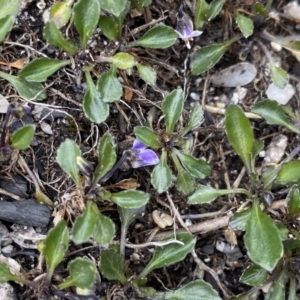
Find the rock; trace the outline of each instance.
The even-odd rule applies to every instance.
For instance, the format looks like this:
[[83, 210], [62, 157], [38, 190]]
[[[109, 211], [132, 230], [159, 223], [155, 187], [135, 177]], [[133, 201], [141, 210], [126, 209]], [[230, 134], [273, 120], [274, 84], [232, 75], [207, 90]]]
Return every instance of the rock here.
[[0, 299], [3, 300], [17, 300], [17, 298], [15, 292], [13, 288], [10, 284], [6, 282], [7, 283], [0, 284]]
[[247, 62], [243, 62], [229, 67], [211, 76], [211, 81], [213, 85], [225, 87], [232, 87], [243, 86], [248, 84], [253, 81], [256, 76], [257, 72], [257, 71], [256, 67], [252, 64]]
[[266, 94], [269, 99], [277, 101], [280, 105], [286, 105], [289, 101], [294, 95], [295, 93], [295, 89], [292, 85], [288, 83], [285, 88], [281, 89], [278, 87], [273, 83], [271, 83], [266, 91]]

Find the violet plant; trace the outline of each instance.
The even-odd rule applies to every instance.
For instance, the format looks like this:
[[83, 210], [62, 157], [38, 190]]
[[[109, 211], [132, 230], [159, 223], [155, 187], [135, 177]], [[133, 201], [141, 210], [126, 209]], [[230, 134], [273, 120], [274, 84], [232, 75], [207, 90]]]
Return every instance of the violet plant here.
[[190, 115], [186, 125], [182, 127], [177, 124], [183, 112], [184, 97], [182, 89], [178, 89], [173, 91], [164, 98], [162, 105], [162, 111], [165, 124], [159, 131], [154, 132], [150, 123], [146, 126], [138, 126], [134, 128], [134, 132], [137, 138], [148, 147], [161, 152], [160, 160], [154, 169], [151, 175], [151, 182], [159, 194], [165, 192], [171, 187], [173, 180], [177, 189], [185, 194], [189, 194], [193, 192], [195, 188], [197, 179], [203, 179], [210, 175], [211, 170], [210, 167], [204, 160], [196, 158], [191, 155], [191, 147], [193, 143], [193, 138], [192, 131], [200, 125], [203, 120], [203, 112], [200, 105], [197, 102], [191, 109]]
[[[188, 204], [196, 204], [209, 203], [223, 195], [240, 193], [245, 194], [252, 203], [242, 210], [235, 213], [228, 224], [236, 230], [245, 231], [244, 240], [248, 256], [252, 262], [242, 275], [240, 281], [254, 287], [241, 296], [249, 297], [268, 282], [273, 283], [266, 299], [275, 299], [280, 286], [280, 294], [288, 293], [292, 298], [296, 296], [295, 284], [297, 280], [297, 274], [293, 268], [293, 262], [298, 258], [294, 256], [294, 252], [300, 245], [300, 236], [292, 229], [287, 228], [282, 222], [274, 222], [270, 216], [266, 213], [266, 209], [271, 205], [274, 198], [278, 195], [285, 194], [290, 217], [293, 218], [300, 213], [300, 195], [299, 191], [300, 173], [300, 161], [292, 158], [300, 152], [299, 147], [278, 164], [268, 164], [263, 167], [260, 174], [255, 167], [255, 162], [258, 155], [263, 148], [263, 142], [255, 139], [253, 130], [249, 121], [239, 106], [231, 105], [226, 109], [225, 120], [225, 129], [228, 140], [244, 164], [249, 178], [249, 187], [245, 189], [216, 189], [209, 186], [199, 185], [194, 193], [188, 197]], [[282, 126], [295, 133], [300, 134], [300, 129], [289, 120], [287, 112], [275, 101], [267, 99], [257, 103], [251, 108], [252, 112], [258, 114], [264, 118], [268, 124]], [[270, 273], [272, 280], [267, 278]], [[295, 235], [290, 238], [289, 233]]]

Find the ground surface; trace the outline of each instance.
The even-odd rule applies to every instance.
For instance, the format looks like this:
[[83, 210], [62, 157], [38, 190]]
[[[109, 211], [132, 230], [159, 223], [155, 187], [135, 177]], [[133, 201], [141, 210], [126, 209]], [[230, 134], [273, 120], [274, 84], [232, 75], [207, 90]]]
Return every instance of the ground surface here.
[[[202, 35], [192, 43], [192, 49], [188, 50], [183, 42], [179, 40], [174, 46], [164, 50], [133, 48], [129, 52], [143, 63], [151, 66], [157, 71], [158, 77], [156, 88], [146, 85], [134, 72], [131, 76], [120, 70], [118, 75], [122, 82], [124, 94], [121, 102], [110, 105], [110, 115], [106, 122], [98, 126], [90, 123], [84, 116], [81, 105], [86, 86], [82, 74], [82, 66], [89, 62], [93, 62], [101, 54], [111, 56], [119, 51], [121, 45], [125, 45], [134, 38], [139, 38], [158, 18], [165, 17], [163, 23], [173, 27], [178, 3], [172, 0], [166, 1], [155, 0], [139, 17], [132, 14], [127, 16], [124, 23], [124, 32], [119, 43], [109, 41], [98, 31], [93, 35], [91, 46], [88, 51], [72, 57], [72, 65], [60, 70], [46, 82], [47, 100], [37, 104], [28, 103], [35, 110], [47, 107], [51, 110], [65, 112], [69, 115], [60, 115], [54, 120], [47, 118], [32, 116], [30, 121], [37, 125], [37, 130], [31, 149], [21, 153], [30, 168], [36, 171], [43, 184], [48, 195], [55, 203], [55, 208], [52, 214], [51, 220], [59, 214], [68, 221], [70, 226], [81, 212], [84, 206], [71, 180], [64, 174], [55, 161], [57, 147], [68, 137], [79, 143], [86, 159], [96, 161], [95, 146], [98, 138], [108, 131], [113, 135], [118, 146], [118, 156], [125, 149], [131, 147], [134, 126], [140, 125], [140, 120], [144, 120], [150, 108], [157, 107], [156, 125], [161, 114], [160, 107], [163, 98], [162, 91], [167, 93], [179, 87], [185, 89], [186, 101], [186, 117], [189, 111], [189, 103], [196, 100], [205, 105], [215, 107], [220, 103], [225, 106], [231, 103], [234, 88], [214, 88], [209, 83], [208, 76], [240, 61], [241, 52], [247, 52], [246, 61], [253, 63], [258, 69], [257, 80], [247, 85], [247, 96], [239, 103], [246, 112], [252, 104], [265, 97], [265, 91], [270, 79], [265, 75], [266, 61], [264, 54], [257, 46], [255, 39], [243, 40], [231, 47], [217, 66], [202, 76], [191, 76], [188, 66], [190, 57], [197, 48], [213, 43], [220, 43], [233, 36], [238, 31], [233, 19], [233, 11], [238, 8], [251, 12], [252, 1], [227, 1], [220, 15], [204, 26]], [[225, 196], [212, 204], [197, 206], [186, 206], [187, 197], [172, 188], [170, 194], [183, 219], [190, 219], [193, 225], [207, 220], [210, 227], [197, 234], [196, 252], [206, 265], [216, 272], [227, 295], [222, 292], [219, 286], [209, 272], [204, 272], [204, 279], [218, 291], [223, 299], [246, 291], [249, 287], [238, 282], [239, 278], [248, 262], [242, 234], [237, 231], [237, 253], [227, 253], [216, 250], [216, 244], [230, 245], [227, 223], [218, 224], [219, 217], [227, 216], [229, 211], [236, 211], [246, 199], [242, 197]], [[195, 133], [194, 157], [205, 158], [212, 168], [212, 175], [201, 184], [210, 184], [218, 188], [230, 188], [238, 178], [238, 187], [248, 188], [248, 175], [241, 173], [243, 166], [226, 140], [223, 124], [223, 115], [206, 111], [204, 122]], [[52, 1], [46, 1], [46, 7], [40, 10], [37, 6], [37, 1], [33, 1], [21, 12], [11, 33], [0, 46], [0, 61], [8, 63], [21, 59], [31, 60], [42, 55], [58, 59], [67, 59], [68, 55], [54, 47], [47, 45], [42, 34], [44, 24], [42, 17], [44, 10], [52, 5]], [[130, 178], [139, 185], [139, 189], [151, 193], [151, 198], [144, 215], [131, 224], [128, 234], [128, 242], [135, 244], [144, 243], [155, 226], [151, 218], [151, 212], [155, 209], [160, 209], [172, 215], [173, 213], [165, 194], [158, 195], [150, 183], [150, 167], [116, 173], [109, 183], [113, 184], [121, 180]], [[173, 289], [198, 277], [197, 265], [190, 255], [182, 263], [152, 272], [148, 279], [148, 285], [158, 290]], [[66, 267], [69, 257], [86, 256], [99, 260], [99, 249], [91, 244], [85, 244], [81, 246], [71, 246], [67, 259], [58, 268], [53, 281], [60, 282], [66, 275]], [[30, 255], [20, 254], [13, 257], [22, 265], [22, 272], [32, 279], [44, 273], [45, 265], [38, 266], [38, 250], [31, 249]], [[101, 295], [107, 294], [109, 299], [134, 299], [133, 290], [129, 287], [123, 287], [114, 281], [110, 282], [102, 278], [98, 288]], [[150, 260], [152, 246], [141, 249], [126, 249], [126, 261], [134, 276]], [[261, 120], [252, 121], [256, 137], [262, 139], [267, 146], [273, 137], [281, 133], [281, 128], [268, 126]], [[299, 81], [299, 62], [288, 52], [284, 50], [275, 54], [282, 60], [282, 66]], [[117, 230], [114, 242], [118, 243], [120, 236], [120, 223], [116, 206], [106, 202], [100, 206], [101, 211], [115, 222]], [[14, 159], [2, 164], [2, 178], [18, 174], [28, 179], [27, 173], [18, 166]], [[0, 93], [10, 101], [22, 101], [8, 82], [0, 78]], [[300, 30], [288, 21], [278, 24], [270, 18], [268, 25], [271, 32], [281, 34], [287, 29]], [[18, 299], [35, 299], [36, 295], [31, 291], [14, 284]], [[97, 76], [108, 69], [110, 65], [103, 63], [96, 63], [93, 73]], [[295, 134], [286, 133], [288, 140], [288, 153], [296, 146]], [[296, 114], [299, 114], [299, 92], [290, 102]], [[9, 66], [1, 65], [0, 70], [12, 74], [17, 74], [17, 70]], [[280, 12], [286, 1], [274, 1], [272, 8]], [[27, 192], [28, 198], [32, 198], [35, 190], [29, 179]], [[69, 27], [68, 36], [78, 40], [74, 27]], [[13, 252], [24, 251], [26, 247], [13, 243]], [[278, 219], [285, 221], [284, 209], [274, 214]], [[187, 1], [185, 11], [191, 16], [192, 1]], [[47, 228], [40, 229], [43, 235], [54, 225], [51, 221]], [[47, 125], [52, 132], [47, 132], [40, 127]], [[11, 223], [4, 222], [10, 229]], [[296, 85], [297, 81], [291, 80], [292, 84]], [[270, 43], [264, 42], [268, 48]], [[2, 196], [6, 200], [11, 198]]]

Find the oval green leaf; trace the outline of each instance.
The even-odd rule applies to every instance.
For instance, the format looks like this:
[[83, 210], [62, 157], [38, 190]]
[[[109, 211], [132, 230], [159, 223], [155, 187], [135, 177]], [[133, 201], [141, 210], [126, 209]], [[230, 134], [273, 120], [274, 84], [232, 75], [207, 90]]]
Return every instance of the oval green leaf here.
[[118, 23], [116, 21], [115, 17], [111, 16], [100, 16], [100, 19], [98, 24], [101, 29], [102, 33], [110, 40], [115, 41], [119, 36], [120, 35]]
[[181, 167], [176, 166], [177, 172], [177, 178], [176, 185], [177, 189], [183, 193], [185, 195], [191, 194], [194, 191], [195, 187], [195, 178], [190, 175], [190, 173], [180, 166]]
[[123, 257], [118, 253], [111, 249], [107, 249], [109, 250], [103, 250], [101, 251], [100, 260], [100, 270], [102, 275], [109, 280], [116, 280], [120, 281], [123, 285], [127, 282], [124, 272], [125, 263]]
[[11, 1], [4, 0], [0, 0], [0, 19], [2, 19], [7, 16], [9, 15], [13, 15], [17, 14], [20, 5], [20, 1], [18, 0], [9, 0]]
[[45, 257], [46, 262], [48, 271], [47, 273], [47, 277], [50, 278], [52, 277], [54, 270], [58, 264], [62, 261], [65, 254], [68, 249], [69, 239], [69, 232], [65, 220], [61, 220], [56, 226], [49, 231], [45, 240], [43, 244], [42, 252]]
[[211, 169], [209, 165], [204, 161], [200, 159], [197, 159], [192, 156], [188, 154], [185, 154], [175, 149], [174, 150], [180, 161], [183, 166], [190, 175], [196, 178], [204, 179], [206, 177], [211, 175]]
[[169, 47], [173, 45], [176, 41], [178, 37], [177, 33], [174, 30], [174, 29], [168, 26], [164, 25], [157, 25], [145, 33], [144, 36], [139, 39], [136, 43], [140, 46], [147, 48], [158, 49], [164, 49]]
[[54, 22], [56, 24], [57, 28], [60, 28], [66, 25], [70, 18], [72, 13], [72, 7], [73, 0], [67, 0], [69, 1], [62, 2], [58, 2], [53, 5], [52, 6], [50, 10], [50, 17]]
[[288, 206], [289, 214], [293, 217], [299, 214], [300, 210], [300, 194], [299, 189], [295, 184], [291, 189], [288, 196]]
[[82, 258], [78, 257], [68, 263], [68, 268], [70, 276], [70, 277], [66, 279], [63, 283], [59, 285], [59, 289], [64, 289], [73, 286], [80, 287], [78, 288], [85, 289], [91, 287], [95, 280], [96, 276], [96, 268], [95, 263], [85, 258]]
[[130, 209], [142, 207], [144, 205], [149, 201], [150, 197], [150, 195], [141, 191], [131, 190], [126, 190], [117, 193], [113, 193], [111, 197], [111, 200], [121, 207]]
[[37, 101], [45, 99], [47, 96], [45, 92], [44, 90], [43, 92], [43, 86], [39, 83], [33, 82], [29, 82], [22, 78], [17, 77], [17, 76], [10, 75], [6, 73], [0, 71], [0, 76], [11, 83], [17, 91], [21, 97], [22, 97], [29, 100], [33, 100]]
[[117, 0], [119, 1], [113, 0], [99, 0], [101, 5], [101, 9], [105, 10], [114, 15], [118, 17], [122, 12], [125, 8], [126, 6], [127, 0]]
[[183, 93], [182, 89], [176, 89], [178, 90], [173, 90], [170, 94], [166, 96], [162, 103], [162, 111], [164, 115], [165, 119], [166, 127], [166, 133], [169, 134], [173, 133], [174, 128], [181, 115], [183, 109], [184, 99]]
[[78, 48], [71, 42], [66, 40], [63, 36], [59, 29], [56, 26], [53, 20], [50, 20], [45, 26], [43, 32], [44, 37], [47, 42], [53, 46], [55, 46], [61, 48], [67, 52], [73, 55], [77, 54]]
[[240, 230], [245, 231], [246, 229], [246, 225], [251, 215], [252, 211], [251, 209], [245, 209], [245, 210], [238, 212], [234, 213], [234, 215], [230, 218], [229, 225], [232, 228], [236, 230]]
[[300, 130], [293, 125], [288, 119], [282, 107], [274, 100], [271, 100], [267, 99], [262, 101], [255, 104], [251, 109], [252, 112], [261, 116], [265, 119], [268, 124], [273, 125], [278, 125], [286, 127], [286, 128], [299, 134]]
[[77, 217], [74, 224], [72, 231], [72, 240], [73, 240], [75, 244], [80, 244], [88, 241], [94, 232], [96, 228], [97, 218], [97, 214], [95, 213], [95, 209], [98, 209], [97, 206], [90, 201], [88, 201], [87, 204], [86, 208], [83, 213], [83, 214]]
[[253, 286], [259, 286], [263, 284], [266, 280], [268, 277], [268, 272], [259, 266], [254, 264], [253, 264], [248, 267], [245, 270], [242, 275], [240, 279], [240, 281], [246, 284]]
[[24, 68], [19, 74], [19, 76], [23, 78], [29, 82], [42, 82], [46, 81], [48, 77], [64, 66], [70, 64], [70, 60], [68, 60], [62, 61], [49, 58], [37, 58], [32, 61], [27, 65]]
[[277, 181], [278, 181], [283, 184], [291, 183], [297, 181], [300, 177], [300, 160], [297, 160], [293, 161], [286, 163], [283, 164], [277, 176]]
[[113, 138], [111, 134], [107, 132], [104, 135], [99, 141], [98, 148], [98, 162], [95, 170], [93, 176], [93, 181], [97, 182], [112, 168], [116, 161], [116, 146]]
[[65, 172], [72, 178], [76, 185], [80, 187], [81, 185], [79, 175], [79, 170], [77, 166], [76, 160], [77, 156], [81, 156], [81, 152], [79, 147], [78, 146], [73, 140], [67, 139], [58, 147], [56, 160], [59, 165], [63, 170]]
[[183, 260], [186, 256], [195, 246], [196, 239], [193, 235], [183, 232], [185, 233], [177, 233], [175, 237], [173, 234], [169, 236], [164, 240], [168, 239], [172, 239], [177, 238], [175, 239], [183, 243], [183, 245], [176, 243], [171, 244], [161, 247], [157, 247], [151, 260], [141, 273], [139, 277], [142, 278], [146, 277], [150, 272], [156, 269], [171, 265], [175, 263]]
[[225, 118], [225, 127], [226, 133], [228, 140], [233, 147], [235, 151], [240, 157], [246, 166], [249, 172], [251, 172], [251, 156], [250, 154], [253, 146], [254, 138], [253, 130], [249, 121], [245, 115], [240, 107], [236, 105], [231, 105], [226, 109]]
[[155, 292], [153, 296], [156, 299], [162, 299], [177, 300], [181, 299], [188, 300], [221, 300], [221, 299], [218, 295], [217, 291], [214, 290], [211, 285], [206, 282], [202, 280], [195, 280], [174, 291], [162, 292]]
[[160, 162], [159, 164], [155, 166], [151, 175], [151, 183], [157, 191], [160, 194], [168, 190], [172, 183], [172, 173], [170, 168], [167, 164], [167, 154], [165, 150], [163, 148], [162, 153], [160, 158]]
[[104, 102], [113, 102], [118, 100], [122, 97], [123, 91], [121, 83], [119, 81], [113, 71], [114, 70], [110, 70], [101, 74], [101, 75], [98, 79], [97, 86], [98, 90], [100, 93], [101, 97]]
[[162, 146], [155, 133], [148, 128], [149, 127], [141, 126], [136, 126], [134, 129], [134, 133], [137, 139], [144, 144], [144, 145], [153, 149], [157, 149], [162, 147]]
[[19, 129], [18, 129], [13, 133], [11, 137], [12, 147], [20, 150], [24, 150], [28, 148], [34, 136], [36, 126], [32, 124], [27, 124], [29, 125], [25, 125]]
[[109, 244], [112, 240], [115, 234], [115, 226], [112, 220], [108, 217], [101, 214], [99, 210], [97, 210], [98, 218], [98, 222], [96, 223], [96, 227], [94, 232], [93, 235], [94, 240], [100, 245], [105, 245]]
[[205, 0], [199, 0], [196, 2], [195, 19], [194, 21], [195, 25], [195, 29], [197, 30], [203, 27], [203, 26], [207, 20], [206, 15], [207, 17], [207, 11], [209, 6]]
[[109, 107], [107, 103], [104, 103], [99, 92], [93, 82], [91, 76], [89, 72], [85, 72], [88, 86], [88, 88], [84, 96], [83, 101], [83, 109], [87, 118], [91, 121], [96, 123], [99, 124], [105, 121], [107, 118], [109, 114]]
[[100, 5], [99, 0], [78, 0], [73, 9], [74, 15], [74, 24], [76, 29], [79, 34], [82, 48], [85, 49], [87, 45], [88, 40], [92, 35], [97, 26], [99, 20], [100, 14]]
[[[5, 38], [6, 34], [11, 31], [12, 28], [15, 21], [15, 17], [12, 15], [8, 15], [5, 17], [0, 19], [0, 42], [2, 42]], [[1, 15], [1, 11], [0, 13]]]
[[249, 18], [241, 14], [237, 11], [235, 13], [235, 19], [238, 26], [245, 38], [246, 38], [252, 35], [253, 34], [254, 24], [253, 26], [253, 21]]
[[209, 21], [215, 18], [221, 11], [223, 6], [226, 1], [227, 0], [215, 0], [213, 1], [212, 1], [207, 9], [206, 14], [206, 19]]
[[273, 82], [276, 86], [282, 89], [284, 89], [288, 82], [288, 76], [287, 72], [283, 69], [274, 65], [271, 65], [270, 71], [270, 75]]
[[137, 64], [137, 68], [139, 73], [139, 75], [146, 83], [150, 84], [154, 84], [156, 83], [157, 75], [156, 71], [151, 67], [140, 64]]
[[253, 205], [252, 212], [250, 217], [246, 226], [246, 233], [244, 237], [244, 241], [247, 249], [249, 258], [256, 264], [260, 266], [264, 269], [270, 272], [275, 268], [279, 260], [283, 254], [283, 246], [279, 235], [278, 230], [274, 224], [273, 220], [266, 214], [261, 211], [258, 201], [255, 201]]
[[19, 276], [12, 274], [8, 266], [4, 263], [0, 261], [0, 284], [2, 284], [8, 281], [14, 281], [23, 282], [23, 281]]
[[120, 52], [115, 55], [109, 58], [109, 61], [115, 65], [118, 69], [128, 69], [133, 67], [134, 65], [135, 67], [136, 62], [133, 56], [127, 53], [121, 52]]
[[221, 44], [216, 44], [203, 47], [197, 51], [196, 52], [192, 59], [191, 64], [191, 71], [193, 75], [198, 75], [212, 68], [222, 57], [230, 45], [226, 42]]

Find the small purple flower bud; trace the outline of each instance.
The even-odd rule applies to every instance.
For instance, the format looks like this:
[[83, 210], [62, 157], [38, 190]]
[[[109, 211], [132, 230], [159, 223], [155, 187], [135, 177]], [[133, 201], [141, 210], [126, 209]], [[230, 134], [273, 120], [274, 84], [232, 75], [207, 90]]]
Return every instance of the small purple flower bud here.
[[130, 161], [132, 168], [137, 168], [151, 165], [155, 165], [159, 163], [159, 159], [155, 152], [153, 150], [149, 149], [142, 143], [136, 139], [133, 144], [133, 146], [131, 150]]
[[185, 13], [180, 8], [176, 16], [177, 18], [176, 30], [174, 30], [178, 33], [179, 37], [180, 38], [184, 40], [188, 48], [190, 49], [190, 45], [189, 41], [194, 39], [193, 38], [193, 37], [200, 36], [202, 33], [202, 31], [197, 31], [199, 30], [193, 31], [193, 23], [190, 17]]

